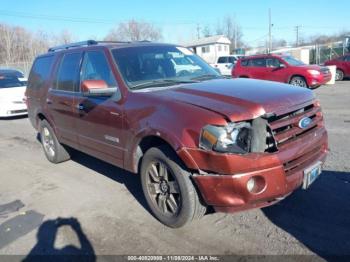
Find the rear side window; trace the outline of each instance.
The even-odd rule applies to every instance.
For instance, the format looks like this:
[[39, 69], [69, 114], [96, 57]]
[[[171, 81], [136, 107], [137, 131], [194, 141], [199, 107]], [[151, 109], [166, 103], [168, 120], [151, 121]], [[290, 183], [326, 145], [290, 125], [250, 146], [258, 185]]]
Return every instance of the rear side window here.
[[249, 60], [241, 60], [241, 66], [245, 66], [244, 67], [248, 66], [248, 64]]
[[80, 69], [80, 64], [82, 56], [82, 53], [71, 53], [69, 54], [65, 54], [61, 61], [57, 75], [55, 88], [58, 90], [71, 92], [78, 91], [78, 84]]
[[219, 63], [227, 63], [227, 57], [219, 57], [218, 62]]
[[252, 64], [251, 66], [256, 67], [265, 67], [266, 65], [266, 59], [262, 58], [258, 58], [250, 60], [252, 61], [251, 65]]
[[33, 65], [29, 76], [28, 83], [28, 88], [31, 89], [38, 89], [42, 88], [48, 79], [49, 79], [52, 66], [54, 58], [54, 56], [46, 56], [44, 57], [40, 57], [36, 59]]

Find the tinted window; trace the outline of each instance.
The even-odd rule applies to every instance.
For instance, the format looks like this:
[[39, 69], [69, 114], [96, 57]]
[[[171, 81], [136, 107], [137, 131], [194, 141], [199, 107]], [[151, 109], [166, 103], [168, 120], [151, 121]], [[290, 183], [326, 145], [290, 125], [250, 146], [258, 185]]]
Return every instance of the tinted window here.
[[104, 53], [99, 51], [90, 51], [85, 54], [82, 67], [82, 72], [81, 81], [88, 80], [102, 80], [106, 82], [109, 88], [110, 87], [116, 87], [117, 85], [115, 78], [112, 71], [111, 70], [107, 60]]
[[248, 66], [248, 64], [249, 60], [242, 60], [241, 63], [242, 66]]
[[61, 62], [57, 76], [56, 83], [56, 89], [66, 91], [77, 91], [78, 89], [78, 84], [80, 64], [82, 54], [80, 53], [73, 53], [69, 54], [65, 54]]
[[250, 60], [252, 61], [252, 66], [257, 67], [265, 67], [266, 65], [266, 59], [264, 58], [258, 58]]
[[233, 64], [234, 63], [235, 63], [237, 59], [234, 57], [229, 57], [228, 60], [229, 58], [228, 62]]
[[344, 61], [350, 62], [350, 56], [345, 56]]
[[8, 77], [0, 76], [0, 89], [5, 88], [17, 87], [24, 86], [24, 84], [20, 81], [19, 81], [17, 77]]
[[227, 57], [219, 57], [218, 62], [219, 63], [227, 63]]
[[266, 60], [266, 66], [268, 67], [277, 68], [275, 67], [280, 67], [280, 63], [281, 64], [279, 60], [275, 58], [269, 58], [267, 59]]
[[36, 59], [33, 65], [29, 76], [28, 83], [28, 88], [42, 88], [47, 80], [49, 79], [52, 65], [53, 63], [53, 56], [47, 56], [45, 57], [40, 57]]

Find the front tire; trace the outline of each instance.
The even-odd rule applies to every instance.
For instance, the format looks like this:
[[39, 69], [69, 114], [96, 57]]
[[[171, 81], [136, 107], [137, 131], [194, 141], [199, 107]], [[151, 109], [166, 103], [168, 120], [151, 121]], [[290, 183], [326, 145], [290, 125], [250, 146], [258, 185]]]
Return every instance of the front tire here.
[[152, 212], [157, 219], [164, 224], [170, 227], [177, 228], [183, 226], [193, 220], [201, 218], [206, 213], [206, 208], [201, 202], [189, 174], [182, 165], [173, 151], [167, 147], [163, 146], [158, 148], [152, 148], [147, 151], [143, 157], [140, 171], [142, 188], [147, 202]]
[[337, 68], [336, 73], [335, 80], [338, 81], [342, 81], [344, 78], [344, 72], [342, 70], [338, 69]]
[[46, 156], [49, 161], [56, 164], [59, 163], [66, 161], [70, 159], [70, 155], [67, 150], [64, 146], [60, 144], [52, 128], [49, 123], [45, 120], [42, 120], [40, 124], [40, 136], [43, 149]]
[[305, 87], [303, 88], [308, 88], [307, 82], [306, 81], [303, 77], [297, 76], [293, 76], [295, 77], [292, 77], [289, 83], [290, 84], [294, 86]]

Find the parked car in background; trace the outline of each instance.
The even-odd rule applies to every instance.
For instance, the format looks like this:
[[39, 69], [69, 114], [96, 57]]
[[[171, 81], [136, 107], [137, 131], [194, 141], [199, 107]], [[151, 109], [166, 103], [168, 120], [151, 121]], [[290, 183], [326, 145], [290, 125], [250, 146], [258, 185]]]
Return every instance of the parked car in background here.
[[27, 83], [27, 78], [25, 78], [24, 73], [16, 69], [0, 69], [0, 76], [2, 76], [17, 77], [25, 86]]
[[0, 75], [0, 117], [9, 117], [23, 115], [27, 115], [27, 107], [25, 103], [25, 98], [24, 94], [25, 94], [26, 87], [23, 82], [22, 82], [15, 76], [8, 76]]
[[[264, 81], [240, 79], [225, 79], [203, 60], [185, 48], [179, 46], [146, 42], [98, 42], [90, 40], [85, 42], [51, 48], [48, 53], [36, 58], [29, 77], [27, 95], [29, 118], [34, 128], [40, 133], [43, 150], [48, 160], [58, 164], [70, 158], [68, 146], [139, 175], [145, 198], [154, 216], [167, 226], [178, 227], [203, 216], [209, 206], [220, 212], [234, 212], [267, 206], [279, 201], [300, 187], [308, 188], [320, 174], [328, 149], [327, 135], [319, 102], [310, 90]], [[182, 58], [191, 62], [191, 70], [176, 71], [172, 62], [173, 57]]]
[[322, 67], [315, 65], [307, 65], [291, 56], [269, 54], [267, 55], [259, 55], [247, 57], [239, 60], [232, 71], [232, 76], [235, 78], [250, 78], [273, 81], [288, 83], [292, 85], [311, 88], [316, 88], [330, 81], [332, 76], [330, 70], [326, 67]]
[[245, 57], [242, 55], [230, 55], [228, 56], [222, 56], [218, 57], [217, 61], [215, 64], [211, 64], [214, 68], [218, 69], [222, 76], [231, 76], [232, 69], [237, 62], [240, 58]]
[[346, 77], [350, 77], [350, 54], [345, 54], [347, 55], [341, 56], [336, 58], [325, 62], [325, 65], [329, 66], [330, 65], [334, 65], [337, 67], [336, 72], [336, 78], [335, 76], [336, 81], [341, 81]]

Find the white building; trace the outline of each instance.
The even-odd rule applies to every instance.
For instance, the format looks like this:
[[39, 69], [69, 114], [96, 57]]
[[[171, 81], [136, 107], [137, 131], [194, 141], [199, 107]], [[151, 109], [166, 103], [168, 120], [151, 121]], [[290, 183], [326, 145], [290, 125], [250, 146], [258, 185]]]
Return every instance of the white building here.
[[185, 44], [186, 47], [190, 48], [198, 55], [204, 59], [207, 63], [212, 63], [210, 64], [216, 63], [218, 57], [222, 56], [226, 56], [230, 54], [230, 46], [231, 42], [228, 38], [223, 35], [215, 35], [217, 36], [213, 36], [199, 39], [194, 41], [190, 43]]

